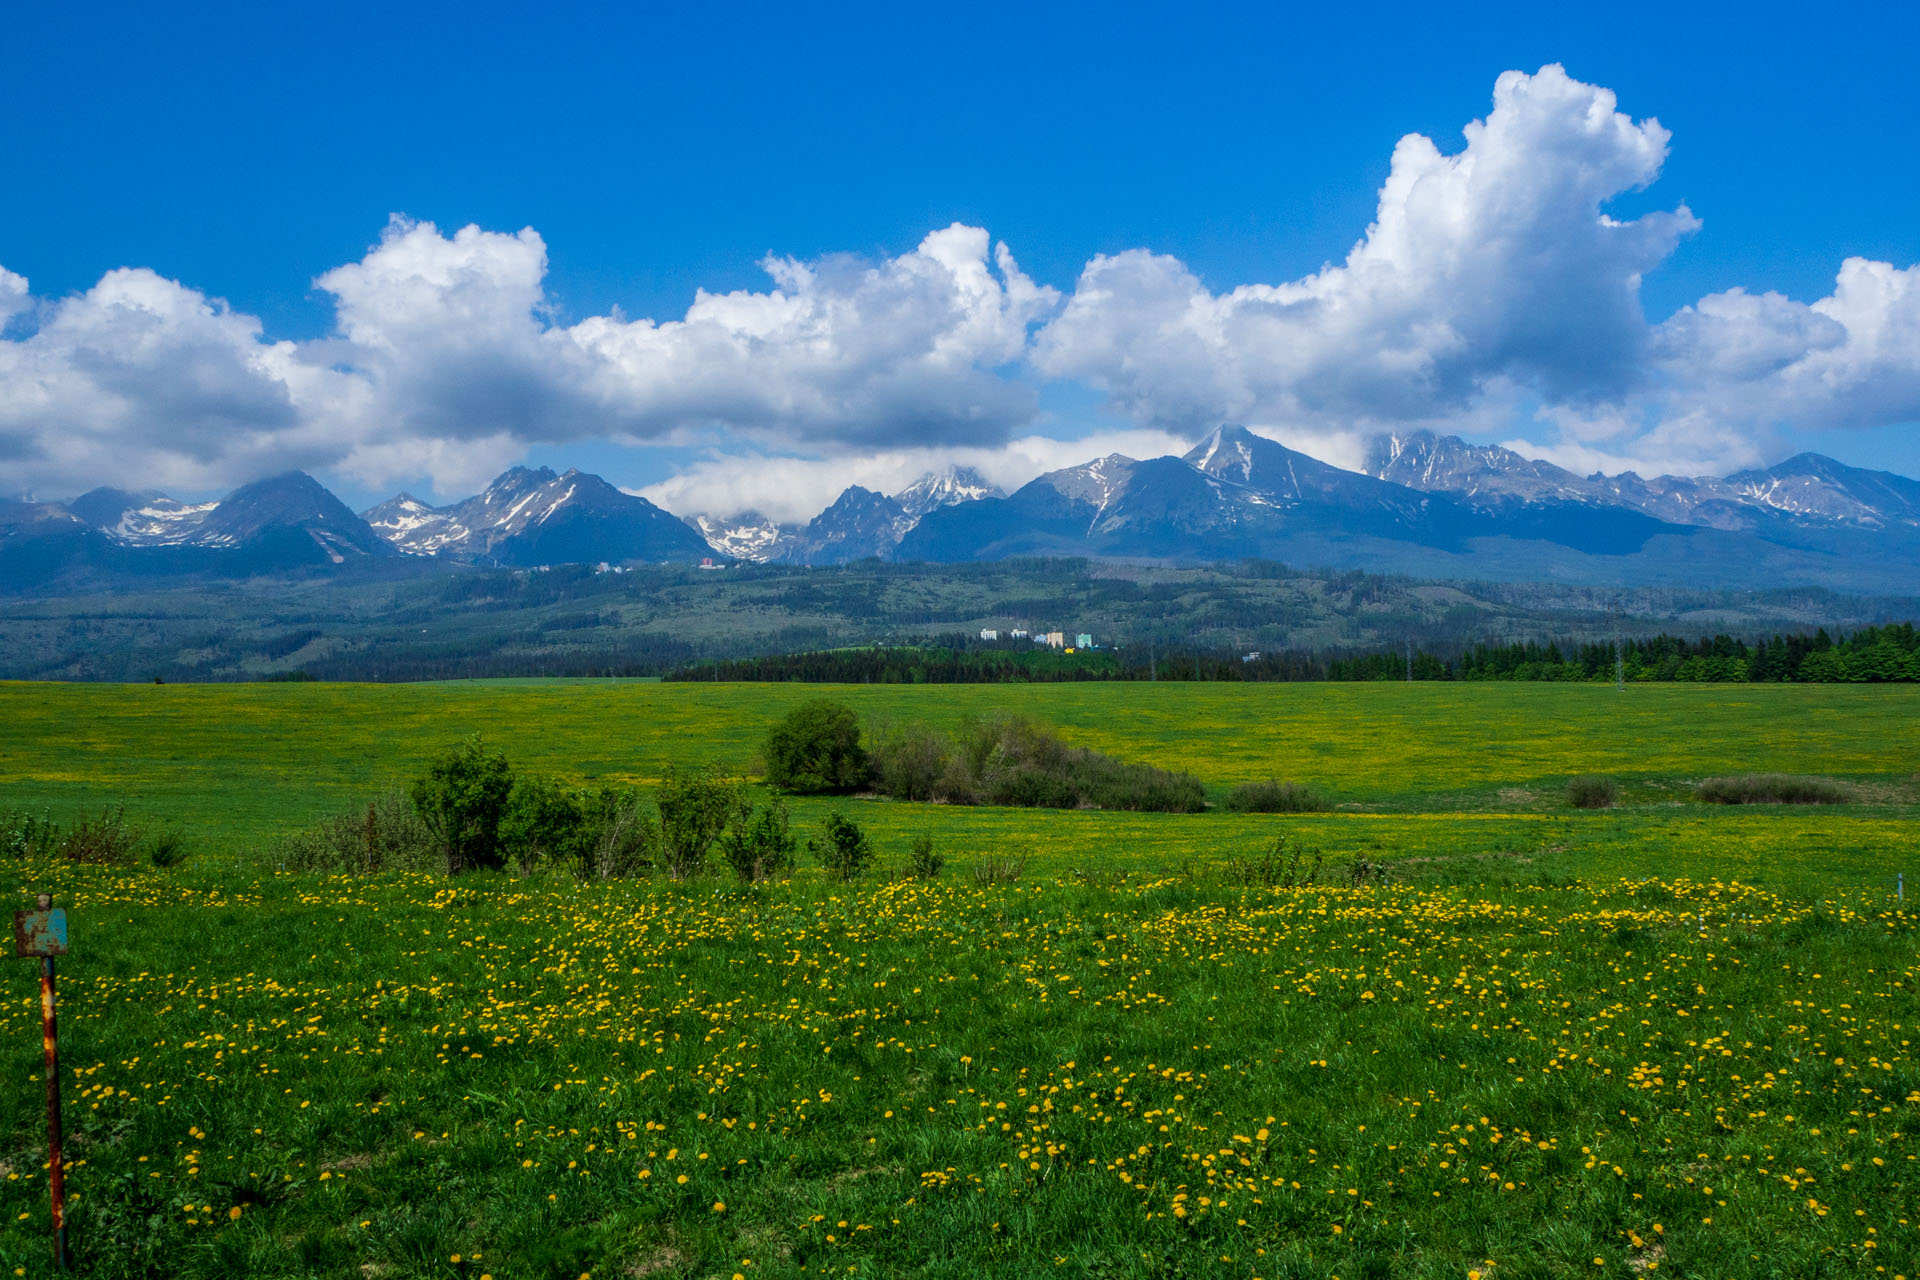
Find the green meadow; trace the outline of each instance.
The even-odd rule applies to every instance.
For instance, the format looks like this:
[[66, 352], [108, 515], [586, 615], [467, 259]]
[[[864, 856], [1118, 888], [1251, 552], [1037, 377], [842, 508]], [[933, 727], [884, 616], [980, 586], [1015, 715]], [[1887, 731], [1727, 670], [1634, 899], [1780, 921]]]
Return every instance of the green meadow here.
[[[191, 856], [176, 869], [0, 862], [20, 904], [45, 889], [72, 909], [74, 947], [60, 978], [74, 1234], [84, 1273], [105, 1276], [765, 1277], [806, 1275], [1367, 1277], [1920, 1276], [1915, 1157], [1920, 1108], [1915, 914], [1895, 901], [1895, 875], [1920, 871], [1920, 689], [1891, 686], [1112, 685], [806, 687], [510, 681], [397, 685], [0, 685], [0, 807], [71, 818], [123, 802], [132, 821], [182, 834]], [[476, 731], [525, 769], [576, 782], [657, 780], [670, 765], [713, 763], [748, 778], [768, 723], [823, 692], [855, 706], [871, 730], [1015, 710], [1056, 726], [1071, 743], [1199, 776], [1213, 795], [1264, 777], [1312, 784], [1336, 806], [1313, 815], [1151, 814], [923, 806], [860, 798], [795, 804], [803, 831], [836, 807], [874, 834], [882, 864], [851, 885], [807, 867], [779, 882], [295, 876], [274, 865], [277, 839], [411, 777], [433, 753]], [[31, 965], [15, 961], [0, 999], [0, 1272], [49, 1275], [37, 1003]], [[1701, 805], [1692, 794], [1703, 777], [1758, 772], [1820, 773], [1855, 784], [1858, 803], [1818, 807]], [[1325, 855], [1316, 883], [1266, 884], [1250, 860], [1282, 833]], [[907, 840], [926, 832], [949, 860], [938, 881], [901, 879]], [[1571, 809], [1566, 780], [1595, 772], [1620, 782], [1618, 808]], [[983, 885], [971, 873], [987, 856], [1025, 859], [1018, 880]], [[1386, 863], [1387, 883], [1352, 883], [1351, 860]]]

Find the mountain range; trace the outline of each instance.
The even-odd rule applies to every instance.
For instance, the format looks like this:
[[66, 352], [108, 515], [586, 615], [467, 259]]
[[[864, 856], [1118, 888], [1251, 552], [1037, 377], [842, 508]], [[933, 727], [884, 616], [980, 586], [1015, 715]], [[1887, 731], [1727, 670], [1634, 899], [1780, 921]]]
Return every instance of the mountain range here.
[[853, 485], [806, 525], [778, 524], [754, 512], [678, 517], [591, 474], [514, 467], [473, 498], [437, 507], [404, 493], [356, 515], [311, 477], [297, 471], [245, 486], [217, 502], [186, 504], [160, 494], [97, 489], [67, 503], [0, 501], [0, 590], [183, 575], [230, 577], [429, 562], [527, 567], [558, 563], [751, 562], [838, 564], [869, 558], [950, 563], [1042, 554], [1191, 563], [1256, 558], [1435, 577], [1691, 586], [1821, 585], [1852, 590], [1909, 590], [1920, 570], [1920, 482], [1810, 454], [1722, 477], [1582, 476], [1506, 449], [1423, 432], [1373, 437], [1359, 471], [1334, 467], [1238, 426], [1221, 426], [1184, 456], [1134, 460], [1117, 454], [1044, 474], [1006, 495], [968, 467], [932, 473], [891, 496]]

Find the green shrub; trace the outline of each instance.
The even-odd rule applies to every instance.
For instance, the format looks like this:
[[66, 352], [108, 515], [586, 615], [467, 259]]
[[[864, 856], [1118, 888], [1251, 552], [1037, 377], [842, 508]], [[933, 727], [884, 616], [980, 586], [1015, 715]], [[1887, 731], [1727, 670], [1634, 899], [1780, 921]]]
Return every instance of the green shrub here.
[[105, 807], [97, 819], [83, 818], [60, 837], [57, 854], [67, 861], [100, 865], [127, 865], [134, 862], [144, 832], [126, 821], [123, 804]]
[[1783, 774], [1751, 774], [1707, 779], [1700, 784], [1695, 796], [1703, 802], [1721, 804], [1832, 804], [1853, 802], [1858, 799], [1858, 792], [1849, 784], [1827, 777]]
[[0, 811], [0, 855], [22, 858], [57, 858], [73, 862], [103, 865], [128, 865], [136, 862], [144, 831], [126, 820], [123, 805], [106, 806], [97, 818], [83, 818], [69, 828], [64, 828], [44, 809], [38, 816], [22, 810]]
[[584, 878], [613, 879], [648, 874], [658, 860], [661, 844], [660, 827], [646, 811], [644, 798], [637, 788], [621, 786], [580, 793], [578, 800], [582, 814], [582, 827], [575, 845], [578, 873]]
[[951, 798], [947, 793], [952, 752], [951, 744], [940, 734], [923, 726], [915, 726], [898, 735], [877, 742], [872, 757], [872, 774], [876, 786], [882, 793], [899, 800], [923, 802]]
[[936, 879], [945, 865], [945, 859], [937, 852], [932, 836], [923, 833], [914, 837], [909, 847], [908, 868], [910, 876], [920, 879]]
[[1582, 809], [1602, 809], [1614, 807], [1619, 801], [1619, 786], [1613, 778], [1600, 775], [1580, 775], [1570, 779], [1567, 785], [1567, 798], [1570, 805]]
[[425, 774], [414, 781], [409, 792], [416, 812], [440, 847], [443, 871], [450, 875], [477, 868], [497, 869], [505, 864], [499, 830], [513, 787], [512, 771], [503, 753], [487, 751], [477, 734], [432, 760]]
[[836, 812], [830, 812], [824, 820], [822, 836], [808, 839], [809, 851], [832, 876], [844, 882], [854, 880], [873, 859], [873, 847], [867, 835], [854, 823]]
[[16, 858], [47, 858], [57, 855], [60, 842], [60, 829], [47, 810], [37, 816], [24, 810], [7, 810], [0, 813], [0, 854]]
[[756, 808], [721, 837], [720, 844], [724, 859], [741, 883], [758, 883], [789, 874], [793, 868], [797, 839], [791, 830], [789, 813], [785, 803], [777, 799], [768, 805]]
[[701, 871], [714, 844], [729, 827], [743, 816], [746, 805], [740, 784], [722, 777], [715, 765], [697, 770], [670, 769], [655, 795], [660, 817], [662, 862], [669, 876], [682, 880]]
[[1233, 788], [1224, 801], [1224, 809], [1240, 813], [1302, 813], [1327, 811], [1332, 807], [1322, 794], [1310, 787], [1299, 783], [1268, 780], [1243, 784]]
[[327, 819], [314, 828], [284, 840], [274, 861], [285, 870], [334, 873], [365, 874], [399, 870], [420, 871], [444, 868], [444, 848], [418, 814], [407, 793], [392, 789], [367, 805]]
[[869, 760], [861, 744], [858, 718], [850, 706], [830, 700], [820, 698], [803, 704], [773, 726], [765, 743], [766, 781], [771, 787], [797, 794], [842, 794], [861, 789], [869, 778]]

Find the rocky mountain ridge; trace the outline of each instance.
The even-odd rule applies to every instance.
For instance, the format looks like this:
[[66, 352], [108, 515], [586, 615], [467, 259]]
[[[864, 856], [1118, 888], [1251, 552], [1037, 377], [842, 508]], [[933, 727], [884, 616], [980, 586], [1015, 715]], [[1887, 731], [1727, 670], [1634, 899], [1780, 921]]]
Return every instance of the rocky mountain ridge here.
[[230, 576], [333, 568], [387, 559], [523, 567], [565, 563], [758, 562], [835, 565], [868, 558], [949, 562], [1027, 555], [1064, 555], [1193, 563], [1254, 557], [1310, 565], [1465, 578], [1622, 582], [1799, 583], [1890, 590], [1920, 574], [1920, 482], [1810, 454], [1723, 477], [1582, 476], [1503, 448], [1422, 432], [1374, 437], [1360, 471], [1337, 468], [1238, 426], [1222, 426], [1184, 455], [1138, 460], [1116, 454], [1046, 473], [1006, 495], [967, 467], [931, 473], [891, 496], [853, 485], [806, 525], [778, 524], [757, 513], [678, 517], [585, 471], [513, 467], [472, 498], [437, 507], [404, 492], [356, 516], [314, 479], [297, 471], [245, 486], [215, 502], [183, 503], [161, 494], [98, 489], [66, 503], [0, 502], [0, 591], [79, 572], [118, 577], [191, 573]]

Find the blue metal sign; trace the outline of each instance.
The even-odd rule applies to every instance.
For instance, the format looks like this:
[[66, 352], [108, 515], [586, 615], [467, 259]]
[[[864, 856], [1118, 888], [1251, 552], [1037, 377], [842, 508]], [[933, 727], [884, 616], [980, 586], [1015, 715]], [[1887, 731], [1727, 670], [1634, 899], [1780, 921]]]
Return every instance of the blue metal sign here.
[[60, 907], [31, 911], [19, 911], [14, 914], [14, 944], [16, 957], [47, 957], [65, 955], [68, 950], [68, 931], [66, 911]]

